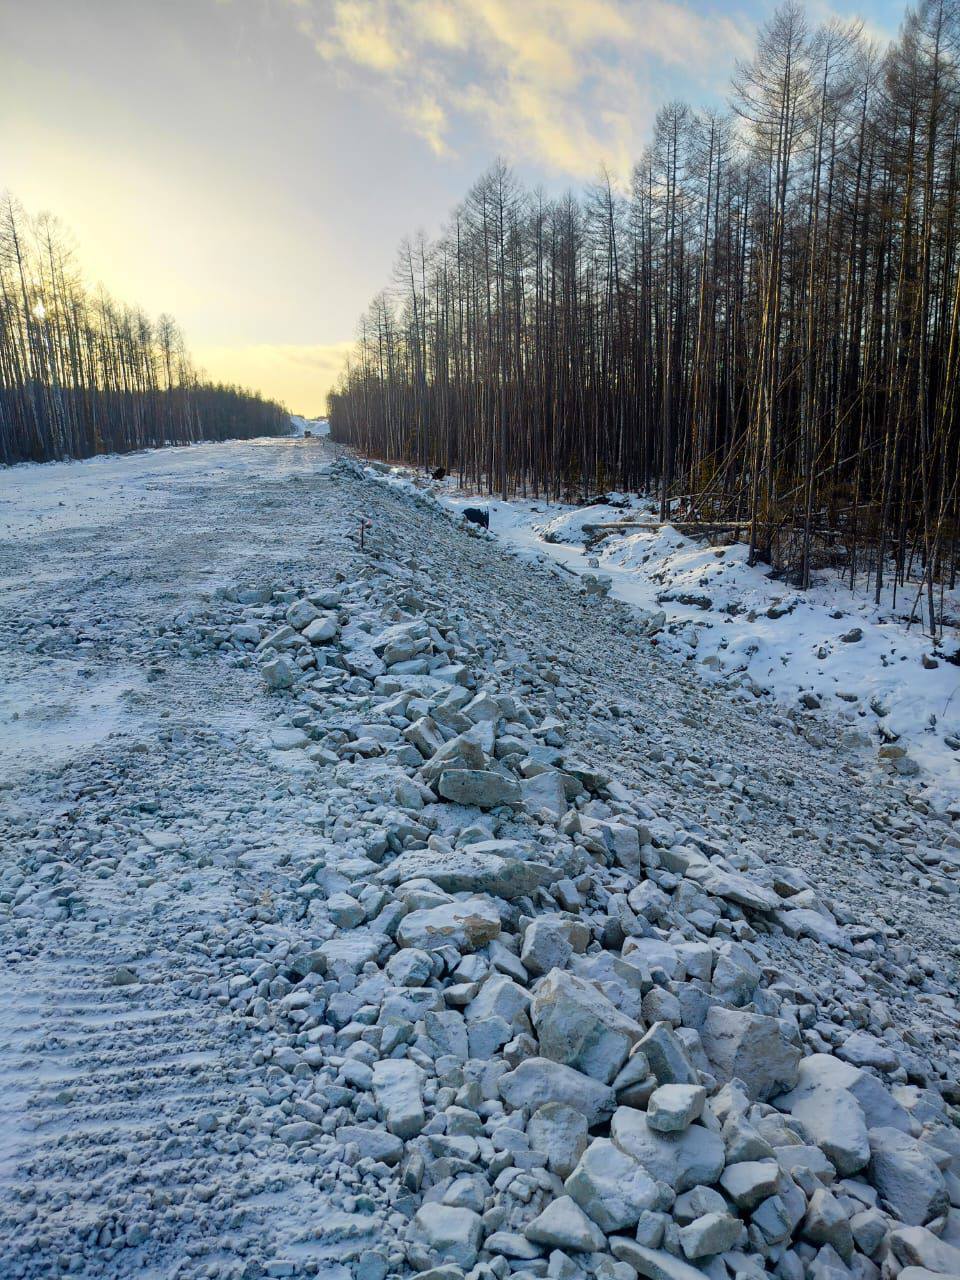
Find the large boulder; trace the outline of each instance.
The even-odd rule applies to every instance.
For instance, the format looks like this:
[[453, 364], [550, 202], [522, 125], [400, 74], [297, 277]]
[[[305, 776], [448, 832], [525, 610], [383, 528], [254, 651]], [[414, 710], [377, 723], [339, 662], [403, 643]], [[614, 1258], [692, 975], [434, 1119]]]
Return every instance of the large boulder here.
[[409, 1139], [420, 1133], [426, 1122], [422, 1096], [423, 1071], [414, 1063], [406, 1059], [382, 1059], [374, 1064], [372, 1081], [375, 1098], [383, 1113], [385, 1123], [389, 1132], [403, 1139]]
[[781, 1022], [774, 1018], [714, 1005], [708, 1012], [701, 1033], [701, 1039], [708, 1058], [723, 1080], [741, 1079], [753, 1099], [764, 1101], [785, 1090], [791, 1089], [796, 1082], [802, 1050], [789, 1040]]
[[[417, 849], [402, 854], [388, 869], [391, 882], [400, 883], [425, 877], [447, 892], [487, 893], [509, 900], [529, 895], [558, 878], [558, 873], [545, 865], [503, 855], [495, 850], [475, 847], [452, 850]], [[488, 845], [501, 845], [506, 849], [513, 848], [512, 842], [490, 841]]]
[[477, 897], [412, 912], [405, 916], [398, 927], [396, 939], [399, 946], [419, 948], [428, 951], [449, 943], [462, 952], [473, 952], [501, 934], [501, 920], [498, 910], [489, 898]]
[[596, 986], [563, 970], [554, 969], [536, 985], [531, 1010], [531, 1018], [539, 1039], [541, 1052], [547, 1058], [562, 1063], [605, 1083], [610, 1083], [618, 1073], [633, 1046], [642, 1035], [642, 1027], [615, 1008]]
[[900, 1130], [888, 1127], [871, 1129], [869, 1133], [870, 1177], [879, 1194], [899, 1221], [909, 1226], [922, 1226], [949, 1210], [949, 1195], [943, 1175], [933, 1160], [914, 1139]]
[[655, 1208], [659, 1198], [656, 1182], [638, 1162], [606, 1138], [597, 1138], [585, 1150], [576, 1167], [566, 1179], [565, 1190], [605, 1232], [613, 1232], [636, 1224], [642, 1212]]
[[488, 809], [503, 806], [518, 807], [522, 801], [520, 786], [516, 779], [492, 770], [480, 769], [444, 769], [439, 776], [436, 789], [442, 797], [454, 803]]
[[533, 1111], [547, 1103], [564, 1103], [583, 1114], [592, 1128], [613, 1113], [615, 1106], [615, 1095], [610, 1087], [591, 1077], [558, 1062], [542, 1057], [534, 1057], [521, 1062], [516, 1069], [503, 1075], [498, 1083], [501, 1096], [510, 1108]]
[[645, 1113], [630, 1107], [618, 1107], [611, 1124], [611, 1137], [620, 1149], [640, 1163], [651, 1177], [667, 1183], [678, 1192], [700, 1185], [710, 1185], [717, 1181], [724, 1167], [724, 1145], [721, 1136], [699, 1124], [694, 1124], [682, 1133], [660, 1133], [650, 1127]]

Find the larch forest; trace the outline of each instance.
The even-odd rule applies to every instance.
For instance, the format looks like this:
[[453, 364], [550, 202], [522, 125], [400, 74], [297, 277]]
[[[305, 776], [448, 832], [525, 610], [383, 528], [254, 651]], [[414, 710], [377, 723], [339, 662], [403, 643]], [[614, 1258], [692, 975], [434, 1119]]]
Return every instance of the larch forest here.
[[141, 310], [117, 303], [101, 290], [92, 295], [83, 282], [67, 235], [49, 214], [30, 219], [9, 193], [0, 202], [0, 464], [91, 456], [170, 444], [281, 434], [288, 428], [289, 416], [280, 405], [236, 387], [206, 383], [193, 367], [176, 324], [168, 314], [152, 322]]
[[404, 240], [392, 287], [375, 298], [360, 327], [359, 342], [330, 404], [332, 437], [381, 458], [444, 466], [492, 493], [584, 498], [610, 487], [659, 494], [660, 513], [714, 523], [749, 539], [752, 561], [768, 561], [802, 587], [818, 565], [834, 563], [879, 594], [890, 581], [922, 583], [925, 614], [934, 633], [941, 619], [941, 589], [955, 584], [959, 544], [957, 371], [960, 358], [960, 73], [960, 8], [955, 0], [932, 0], [908, 11], [898, 39], [883, 53], [854, 25], [814, 26], [791, 0], [760, 30], [754, 57], [735, 74], [728, 109], [697, 112], [679, 100], [664, 105], [626, 193], [605, 172], [581, 194], [547, 200], [499, 161], [475, 183], [437, 241]]

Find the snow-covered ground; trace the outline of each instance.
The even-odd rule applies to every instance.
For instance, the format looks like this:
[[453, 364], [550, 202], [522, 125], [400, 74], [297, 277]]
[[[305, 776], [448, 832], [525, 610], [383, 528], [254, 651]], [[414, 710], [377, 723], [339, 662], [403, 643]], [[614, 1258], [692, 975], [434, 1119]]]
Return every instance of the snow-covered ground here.
[[[685, 536], [669, 525], [657, 531], [627, 529], [596, 540], [584, 527], [630, 519], [655, 521], [656, 506], [634, 496], [610, 494], [611, 503], [575, 507], [517, 498], [509, 503], [457, 489], [454, 478], [430, 483], [406, 468], [391, 468], [386, 478], [432, 493], [452, 513], [471, 505], [490, 508], [490, 531], [526, 560], [549, 558], [579, 574], [609, 578], [611, 596], [641, 610], [666, 615], [658, 640], [662, 652], [691, 665], [705, 681], [743, 687], [753, 696], [770, 697], [804, 720], [823, 723], [823, 732], [846, 735], [847, 745], [885, 753], [890, 768], [908, 775], [917, 768], [929, 802], [942, 810], [960, 801], [960, 666], [949, 660], [960, 653], [960, 636], [949, 632], [936, 647], [917, 621], [907, 626], [917, 587], [884, 591], [879, 607], [874, 604], [872, 583], [854, 589], [832, 569], [816, 572], [814, 586], [805, 593], [771, 577], [765, 565], [749, 566], [746, 544], [718, 546]], [[947, 616], [960, 615], [960, 592], [946, 600]], [[370, 474], [385, 478], [377, 467]]]
[[903, 777], [730, 682], [702, 681], [620, 600], [581, 590], [586, 581], [545, 555], [532, 528], [526, 551], [462, 526], [403, 476], [381, 485], [320, 439], [286, 438], [13, 470], [0, 477], [0, 695], [4, 708], [0, 792], [0, 1280], [302, 1280], [546, 1280], [742, 1280], [919, 1280], [960, 1273], [960, 1013], [956, 1006], [960, 831]]

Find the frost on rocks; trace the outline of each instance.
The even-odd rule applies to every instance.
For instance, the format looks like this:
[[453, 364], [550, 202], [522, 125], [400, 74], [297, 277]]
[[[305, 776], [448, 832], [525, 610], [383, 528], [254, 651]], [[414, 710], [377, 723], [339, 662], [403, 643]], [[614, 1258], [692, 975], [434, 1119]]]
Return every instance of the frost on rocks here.
[[[664, 622], [572, 581], [459, 528], [413, 482], [289, 443], [217, 451], [232, 466], [212, 484], [206, 447], [85, 464], [66, 474], [126, 477], [146, 508], [106, 486], [93, 533], [82, 524], [28, 531], [56, 584], [20, 582], [16, 609], [0, 621], [8, 666], [50, 712], [35, 736], [23, 705], [4, 762], [0, 883], [0, 1273], [17, 1280], [59, 1275], [235, 1280], [316, 1274], [335, 1280], [609, 1280], [777, 1277], [781, 1280], [920, 1280], [959, 1273], [960, 1191], [956, 905], [960, 890], [960, 834], [903, 773], [821, 746], [742, 687], [707, 688], [661, 658]], [[124, 680], [100, 722], [82, 699], [85, 682], [107, 692]], [[354, 511], [374, 520], [361, 552]], [[118, 546], [129, 559], [120, 578], [111, 565]], [[4, 572], [20, 575], [18, 542]]]

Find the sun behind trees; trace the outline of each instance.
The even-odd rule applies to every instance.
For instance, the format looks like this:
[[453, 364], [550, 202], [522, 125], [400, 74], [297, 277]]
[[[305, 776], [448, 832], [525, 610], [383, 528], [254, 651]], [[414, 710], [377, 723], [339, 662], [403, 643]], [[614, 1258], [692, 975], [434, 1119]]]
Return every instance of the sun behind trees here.
[[580, 198], [529, 193], [500, 162], [473, 187], [439, 242], [402, 244], [394, 291], [379, 295], [363, 320], [357, 350], [330, 404], [332, 436], [377, 456], [445, 466], [501, 495], [528, 489], [554, 498], [584, 496], [609, 487], [658, 492], [662, 519], [674, 512], [745, 525], [753, 556], [788, 568], [804, 586], [816, 561], [841, 555], [851, 578], [868, 572], [878, 597], [887, 574], [923, 582], [933, 628], [937, 585], [955, 582], [958, 545], [958, 431], [956, 395], [960, 309], [960, 77], [960, 8], [953, 0], [908, 12], [899, 40], [883, 55], [851, 25], [809, 29], [801, 6], [789, 2], [761, 29], [754, 59], [737, 72], [728, 112], [695, 113], [678, 101], [663, 108], [624, 197], [606, 175]]
[[9, 194], [0, 200], [0, 463], [75, 458], [169, 444], [283, 434], [289, 427], [289, 414], [278, 404], [241, 389], [201, 382], [193, 368], [174, 320], [165, 314], [154, 324], [143, 312], [115, 302], [102, 292], [92, 296], [83, 284], [57, 222], [45, 214], [30, 220]]

